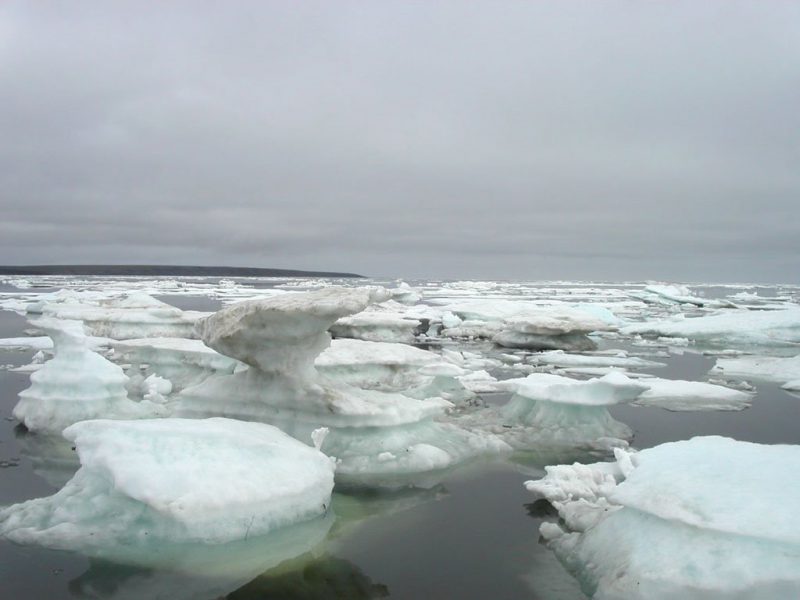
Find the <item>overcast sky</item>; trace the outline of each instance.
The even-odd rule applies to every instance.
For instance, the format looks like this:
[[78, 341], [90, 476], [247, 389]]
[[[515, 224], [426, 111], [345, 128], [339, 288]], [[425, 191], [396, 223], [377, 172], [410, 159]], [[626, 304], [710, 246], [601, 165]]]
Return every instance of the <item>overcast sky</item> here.
[[353, 271], [375, 276], [551, 279], [558, 278], [797, 282], [800, 277], [800, 2], [731, 1], [345, 2], [37, 2], [5, 0], [0, 8], [0, 263], [138, 263], [231, 265]]

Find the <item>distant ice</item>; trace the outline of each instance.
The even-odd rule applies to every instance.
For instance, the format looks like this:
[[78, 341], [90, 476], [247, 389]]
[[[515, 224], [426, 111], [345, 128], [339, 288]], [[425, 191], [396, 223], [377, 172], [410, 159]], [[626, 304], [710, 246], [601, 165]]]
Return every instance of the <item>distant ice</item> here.
[[83, 322], [92, 335], [120, 340], [147, 337], [195, 337], [194, 324], [197, 320], [207, 314], [190, 311], [184, 311], [142, 293], [132, 293], [122, 298], [104, 299], [87, 301], [80, 297], [76, 299], [68, 295], [55, 302], [43, 302], [40, 307], [29, 307], [29, 312], [40, 311], [43, 315], [61, 319], [78, 320]]
[[681, 304], [690, 304], [698, 306], [704, 306], [705, 300], [694, 295], [687, 286], [663, 285], [657, 285], [653, 284], [645, 287], [645, 291], [670, 301]]
[[566, 349], [564, 350], [590, 350], [597, 347], [585, 334], [612, 329], [605, 321], [585, 311], [578, 309], [557, 307], [521, 313], [504, 320], [501, 330], [493, 336], [493, 342], [505, 347], [539, 350]]
[[53, 348], [53, 343], [50, 337], [46, 336], [32, 336], [28, 337], [4, 338], [0, 339], [0, 348], [32, 350], [49, 350]]
[[561, 367], [617, 367], [626, 369], [651, 368], [665, 367], [667, 364], [635, 357], [629, 357], [623, 351], [616, 355], [599, 355], [571, 354], [560, 351], [551, 351], [533, 355], [533, 359], [536, 363]]
[[687, 338], [697, 341], [724, 346], [737, 345], [792, 346], [800, 344], [800, 308], [787, 308], [781, 310], [765, 311], [731, 310], [712, 315], [690, 318], [677, 317], [673, 320], [649, 322], [625, 326], [621, 330], [623, 334], [630, 335], [639, 334]]

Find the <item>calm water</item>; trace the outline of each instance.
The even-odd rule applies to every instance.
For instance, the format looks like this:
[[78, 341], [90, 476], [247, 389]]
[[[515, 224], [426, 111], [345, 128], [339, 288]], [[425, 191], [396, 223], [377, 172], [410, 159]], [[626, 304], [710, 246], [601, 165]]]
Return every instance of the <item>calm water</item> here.
[[[216, 549], [207, 557], [202, 548], [187, 552], [188, 568], [155, 569], [111, 564], [73, 554], [0, 542], [0, 599], [135, 598], [193, 599], [320, 598], [504, 598], [582, 599], [578, 586], [537, 538], [541, 520], [553, 516], [547, 504], [534, 503], [522, 483], [541, 474], [540, 466], [506, 460], [471, 466], [452, 474], [434, 489], [385, 492], [336, 493], [329, 519], [288, 534], [280, 541], [256, 540]], [[641, 448], [698, 435], [717, 434], [758, 442], [799, 443], [800, 400], [772, 384], [760, 384], [753, 408], [737, 413], [673, 413], [653, 408], [622, 406], [613, 408], [614, 417], [635, 429], [634, 445]], [[29, 374], [0, 371], [0, 505], [55, 493], [59, 478], [68, 477], [70, 470], [54, 474], [41, 459], [53, 450], [21, 433], [9, 416], [20, 391], [29, 385]], [[669, 378], [704, 379], [714, 360], [692, 352], [656, 359], [670, 364], [652, 373]], [[0, 312], [0, 337], [21, 336], [26, 320], [12, 313]], [[162, 299], [191, 310], [215, 310], [219, 302], [197, 297], [167, 296]], [[33, 352], [0, 351], [0, 364], [28, 364]], [[226, 565], [230, 565], [211, 575], [196, 565]], [[281, 561], [281, 552], [292, 554]]]

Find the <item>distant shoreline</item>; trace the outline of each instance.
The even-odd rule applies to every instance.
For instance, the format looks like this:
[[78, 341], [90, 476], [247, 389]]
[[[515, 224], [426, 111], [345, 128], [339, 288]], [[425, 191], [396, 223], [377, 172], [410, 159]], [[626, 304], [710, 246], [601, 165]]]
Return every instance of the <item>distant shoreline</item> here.
[[263, 268], [216, 266], [151, 265], [30, 265], [0, 266], [0, 275], [82, 275], [133, 276], [236, 277], [324, 277], [347, 278], [363, 278], [362, 275], [350, 273]]

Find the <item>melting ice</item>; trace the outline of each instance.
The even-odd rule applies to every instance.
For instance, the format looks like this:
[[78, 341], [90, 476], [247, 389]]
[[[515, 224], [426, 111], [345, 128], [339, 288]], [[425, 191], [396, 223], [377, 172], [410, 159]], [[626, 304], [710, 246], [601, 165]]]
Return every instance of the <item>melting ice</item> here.
[[[61, 489], [51, 496], [0, 508], [0, 535], [16, 542], [73, 550], [130, 564], [202, 571], [230, 544], [243, 546], [239, 583], [322, 542], [336, 519], [353, 511], [345, 505], [331, 511], [333, 483], [389, 489], [402, 496], [410, 483], [428, 488], [426, 495], [397, 500], [397, 507], [433, 499], [445, 472], [479, 459], [513, 461], [524, 471], [528, 452], [560, 462], [576, 455], [580, 463], [548, 465], [544, 478], [528, 482], [527, 488], [556, 507], [562, 521], [541, 526], [542, 537], [587, 593], [597, 598], [770, 598], [800, 596], [800, 541], [791, 512], [800, 503], [790, 475], [799, 468], [796, 446], [764, 446], [715, 437], [697, 438], [639, 450], [631, 427], [614, 417], [622, 404], [636, 411], [741, 411], [761, 401], [750, 381], [775, 381], [789, 389], [799, 389], [800, 311], [797, 290], [786, 286], [768, 298], [749, 289], [721, 298], [706, 298], [688, 286], [663, 284], [629, 286], [484, 282], [432, 282], [388, 288], [299, 279], [265, 290], [246, 281], [110, 280], [101, 286], [83, 280], [49, 277], [41, 281], [64, 290], [42, 294], [30, 289], [31, 281], [15, 280], [19, 291], [0, 294], [0, 306], [30, 318], [30, 336], [0, 340], [0, 349], [36, 349], [29, 388], [22, 393], [12, 415], [28, 430], [17, 441], [37, 472]], [[678, 352], [710, 354], [717, 365], [697, 380], [670, 379], [667, 365]], [[185, 312], [150, 296], [161, 293], [210, 296], [224, 305], [217, 313]], [[192, 585], [183, 583], [177, 597], [192, 597]], [[156, 577], [152, 586], [172, 585]]]

